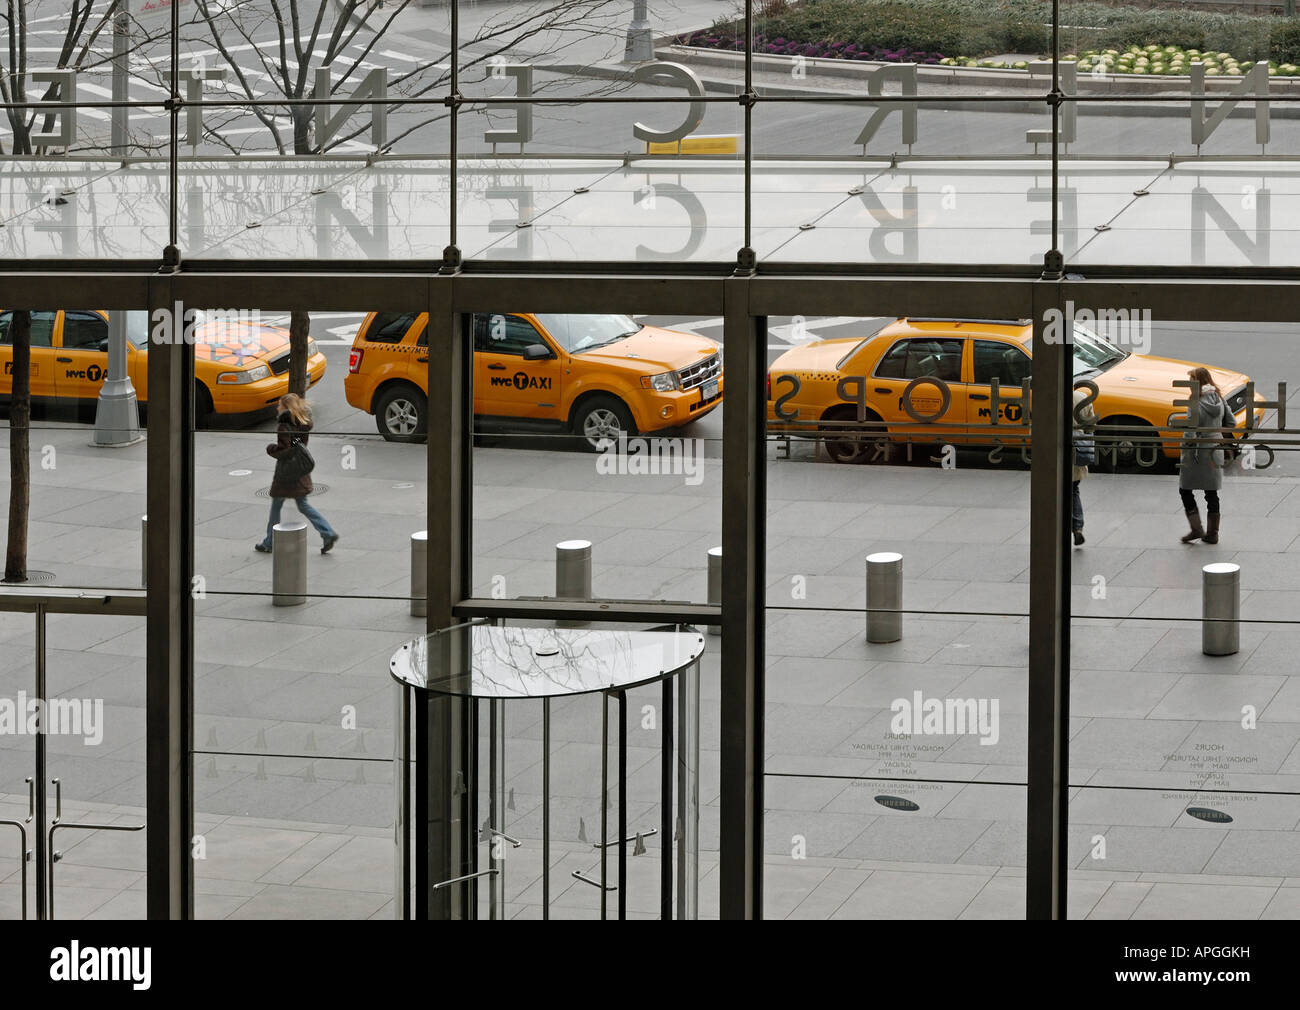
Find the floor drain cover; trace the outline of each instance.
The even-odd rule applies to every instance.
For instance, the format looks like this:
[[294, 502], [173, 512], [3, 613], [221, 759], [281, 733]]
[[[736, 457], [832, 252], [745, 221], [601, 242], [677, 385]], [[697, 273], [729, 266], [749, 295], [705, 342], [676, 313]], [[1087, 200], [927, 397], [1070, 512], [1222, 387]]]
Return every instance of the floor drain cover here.
[[[311, 495], [314, 496], [325, 493], [329, 490], [329, 485], [314, 481]], [[270, 492], [270, 487], [260, 489], [255, 492], [256, 497], [269, 499], [271, 497]]]
[[18, 583], [6, 583], [9, 585], [48, 585], [56, 582], [56, 574], [47, 571], [28, 570], [26, 582]]

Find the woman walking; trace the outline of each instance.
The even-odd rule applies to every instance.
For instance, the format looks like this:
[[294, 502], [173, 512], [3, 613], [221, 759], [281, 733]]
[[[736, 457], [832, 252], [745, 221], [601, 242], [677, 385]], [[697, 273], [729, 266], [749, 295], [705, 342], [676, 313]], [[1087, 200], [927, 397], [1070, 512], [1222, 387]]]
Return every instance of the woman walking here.
[[1088, 391], [1083, 388], [1076, 388], [1073, 393], [1073, 425], [1074, 453], [1072, 477], [1072, 521], [1073, 541], [1076, 546], [1084, 545], [1084, 515], [1079, 483], [1088, 475], [1088, 464], [1095, 459], [1095, 444], [1089, 436], [1098, 419], [1090, 403], [1081, 407], [1088, 398]]
[[266, 452], [278, 461], [270, 490], [271, 502], [270, 515], [264, 540], [255, 545], [255, 550], [266, 553], [272, 552], [272, 533], [274, 526], [280, 522], [283, 504], [286, 498], [293, 498], [300, 512], [323, 537], [322, 554], [328, 553], [340, 537], [325, 519], [307, 500], [313, 489], [310, 473], [291, 478], [283, 474], [280, 461], [295, 443], [306, 446], [312, 425], [310, 409], [302, 396], [290, 393], [283, 396], [278, 403], [277, 442], [266, 447]]
[[[1210, 544], [1218, 543], [1220, 527], [1220, 504], [1218, 492], [1222, 484], [1222, 470], [1217, 455], [1224, 436], [1210, 431], [1189, 430], [1183, 433], [1180, 461], [1179, 492], [1191, 531], [1180, 539], [1184, 543], [1191, 543], [1199, 539]], [[1198, 367], [1188, 372], [1190, 378], [1200, 384], [1200, 398], [1189, 424], [1192, 428], [1230, 430], [1235, 429], [1235, 420], [1219, 388], [1206, 367]], [[1203, 529], [1194, 490], [1203, 490], [1206, 501], [1208, 529]]]

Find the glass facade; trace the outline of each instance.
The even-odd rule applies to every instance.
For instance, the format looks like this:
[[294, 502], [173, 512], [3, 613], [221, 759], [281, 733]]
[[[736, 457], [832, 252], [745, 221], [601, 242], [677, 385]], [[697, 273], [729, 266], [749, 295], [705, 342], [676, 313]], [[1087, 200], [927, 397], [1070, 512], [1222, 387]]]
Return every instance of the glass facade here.
[[[897, 5], [816, 0], [513, 3], [291, 0], [292, 20], [271, 3], [78, 5], [41, 0], [0, 24], [0, 392], [6, 413], [7, 570], [0, 591], [0, 918], [1300, 918], [1300, 672], [1294, 664], [1297, 529], [1286, 392], [1300, 312], [1293, 206], [1300, 28], [1288, 13], [1025, 3], [982, 14], [975, 3]], [[397, 686], [389, 662], [407, 642], [469, 622], [529, 634], [703, 633], [698, 666], [541, 703]], [[285, 474], [294, 390], [311, 406], [310, 489]]]

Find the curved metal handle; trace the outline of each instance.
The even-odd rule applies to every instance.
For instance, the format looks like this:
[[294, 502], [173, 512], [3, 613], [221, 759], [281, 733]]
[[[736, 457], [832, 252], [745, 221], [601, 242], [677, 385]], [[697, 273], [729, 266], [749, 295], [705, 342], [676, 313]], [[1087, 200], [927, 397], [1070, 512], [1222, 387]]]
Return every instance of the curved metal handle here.
[[52, 824], [57, 824], [62, 820], [61, 809], [61, 781], [58, 777], [51, 779], [55, 788], [56, 806], [56, 812]]
[[25, 778], [25, 782], [28, 786], [29, 798], [29, 813], [25, 820], [26, 822], [30, 822], [34, 819], [35, 807], [35, 790], [34, 779], [31, 775]]

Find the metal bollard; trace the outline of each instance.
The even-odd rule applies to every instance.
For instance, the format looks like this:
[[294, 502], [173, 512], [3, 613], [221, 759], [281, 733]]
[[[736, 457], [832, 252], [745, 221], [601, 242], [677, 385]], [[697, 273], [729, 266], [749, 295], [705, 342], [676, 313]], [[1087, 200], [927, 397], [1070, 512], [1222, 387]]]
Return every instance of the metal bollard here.
[[[718, 546], [708, 549], [707, 602], [711, 605], [721, 605], [722, 599], [722, 546]], [[722, 630], [720, 625], [709, 626], [708, 634], [714, 636], [721, 635]]]
[[410, 615], [420, 617], [427, 616], [427, 529], [410, 534], [410, 578], [411, 592]]
[[141, 516], [141, 586], [147, 588], [148, 578], [148, 537], [147, 514]]
[[307, 573], [307, 523], [302, 521], [279, 523], [273, 527], [272, 545], [273, 549], [273, 606], [296, 606], [306, 603]]
[[1240, 585], [1240, 565], [1233, 563], [1222, 562], [1203, 565], [1203, 654], [1219, 656], [1235, 654], [1239, 649]]
[[866, 559], [866, 581], [867, 599], [866, 636], [869, 643], [885, 644], [902, 640], [902, 613], [877, 612], [881, 609], [897, 611], [902, 608], [902, 555], [894, 552], [882, 552], [870, 555]]
[[[578, 600], [587, 601], [592, 598], [591, 541], [583, 540], [562, 541], [556, 545], [556, 588], [555, 595], [557, 600]], [[559, 621], [556, 627], [586, 627], [590, 622]]]

